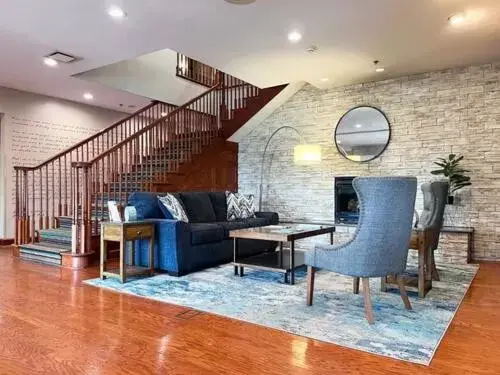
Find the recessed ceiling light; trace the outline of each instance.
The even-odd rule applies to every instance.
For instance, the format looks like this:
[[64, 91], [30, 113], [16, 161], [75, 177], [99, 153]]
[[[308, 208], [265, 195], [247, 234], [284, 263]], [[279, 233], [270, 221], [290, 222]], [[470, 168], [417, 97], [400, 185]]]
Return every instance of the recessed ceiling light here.
[[356, 124], [355, 127], [357, 128], [361, 128], [362, 126], [362, 124]]
[[43, 59], [45, 65], [52, 67], [56, 67], [58, 64], [58, 62], [54, 59], [50, 57], [45, 57], [44, 60]]
[[454, 25], [452, 26], [458, 25], [464, 22], [466, 18], [464, 13], [458, 13], [449, 17], [448, 20], [449, 24]]
[[325, 82], [329, 81], [329, 78], [325, 77], [320, 79], [321, 82]]
[[386, 70], [384, 68], [380, 67], [378, 68], [376, 68], [375, 71], [381, 73], [379, 72], [383, 72]]
[[291, 31], [288, 35], [288, 40], [292, 43], [298, 43], [302, 38], [302, 34], [298, 31]]
[[88, 92], [87, 92], [83, 94], [83, 97], [87, 100], [92, 100], [94, 99], [94, 95], [92, 93]]
[[123, 9], [115, 5], [113, 5], [108, 8], [108, 15], [114, 19], [122, 19], [126, 17], [126, 14]]

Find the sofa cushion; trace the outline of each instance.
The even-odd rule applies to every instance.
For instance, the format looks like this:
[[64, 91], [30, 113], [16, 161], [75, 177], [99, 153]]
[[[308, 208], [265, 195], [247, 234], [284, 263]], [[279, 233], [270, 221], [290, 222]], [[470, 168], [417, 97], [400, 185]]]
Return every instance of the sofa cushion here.
[[211, 192], [209, 193], [212, 204], [216, 218], [216, 221], [226, 221], [227, 219], [227, 208], [226, 193], [224, 192]]
[[248, 228], [249, 224], [244, 220], [233, 220], [231, 221], [217, 222], [217, 224], [223, 228], [224, 235], [224, 239], [228, 239], [229, 237], [229, 232], [232, 230]]
[[279, 222], [279, 215], [275, 212], [256, 212], [255, 215], [258, 218], [264, 218], [268, 221], [268, 225], [277, 225]]
[[222, 241], [224, 238], [224, 229], [220, 226], [214, 223], [190, 223], [191, 239], [191, 245], [197, 245]]
[[166, 217], [168, 212], [173, 219], [182, 221], [187, 223], [189, 220], [184, 209], [180, 200], [172, 194], [168, 193], [166, 195], [158, 197], [158, 200], [164, 208], [163, 210]]
[[233, 193], [228, 191], [226, 192], [227, 208], [227, 220], [233, 220], [250, 218], [255, 217], [255, 199], [253, 195], [246, 195], [238, 193]]
[[190, 192], [188, 193], [181, 193], [180, 195], [187, 213], [190, 222], [195, 223], [199, 223], [216, 222], [216, 217], [209, 194], [206, 192]]
[[243, 221], [247, 224], [249, 228], [265, 226], [270, 225], [269, 219], [261, 217], [257, 218], [252, 218], [241, 220]]
[[[164, 197], [167, 193], [159, 193], [157, 197], [157, 204], [163, 214], [164, 218], [167, 219], [174, 219], [174, 218], [171, 213], [159, 198]], [[176, 198], [183, 208], [185, 213], [185, 209], [180, 198], [180, 195], [177, 193], [168, 193], [169, 194], [170, 194]]]
[[145, 192], [133, 192], [128, 199], [128, 205], [134, 206], [136, 210], [137, 214], [137, 220], [154, 219], [163, 218], [164, 216], [158, 204], [157, 193]]

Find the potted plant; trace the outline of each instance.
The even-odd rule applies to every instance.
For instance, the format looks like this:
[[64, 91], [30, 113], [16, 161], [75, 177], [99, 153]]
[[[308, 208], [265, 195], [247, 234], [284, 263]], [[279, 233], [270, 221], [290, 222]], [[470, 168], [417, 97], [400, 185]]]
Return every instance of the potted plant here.
[[454, 198], [453, 193], [460, 189], [471, 185], [470, 177], [464, 174], [470, 172], [470, 171], [462, 168], [460, 163], [464, 156], [458, 156], [455, 154], [450, 154], [447, 159], [443, 158], [438, 158], [439, 162], [434, 162], [434, 164], [438, 165], [441, 169], [431, 171], [431, 174], [436, 175], [444, 175], [448, 179], [449, 185], [448, 200], [448, 204], [454, 204]]

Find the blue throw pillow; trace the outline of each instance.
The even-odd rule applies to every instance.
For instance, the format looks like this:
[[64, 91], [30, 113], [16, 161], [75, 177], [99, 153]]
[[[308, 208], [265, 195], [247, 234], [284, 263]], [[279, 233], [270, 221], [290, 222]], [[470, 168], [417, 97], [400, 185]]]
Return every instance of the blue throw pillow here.
[[162, 218], [164, 216], [158, 204], [157, 195], [156, 193], [146, 192], [136, 192], [131, 194], [128, 200], [128, 205], [135, 207], [137, 214], [137, 220], [152, 219]]

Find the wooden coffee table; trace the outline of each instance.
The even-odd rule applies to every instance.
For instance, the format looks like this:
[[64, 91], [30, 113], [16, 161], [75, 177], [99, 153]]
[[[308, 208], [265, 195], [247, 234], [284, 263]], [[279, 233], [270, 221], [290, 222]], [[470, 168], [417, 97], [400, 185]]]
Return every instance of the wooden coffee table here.
[[[285, 283], [289, 283], [293, 285], [295, 281], [295, 269], [304, 265], [304, 253], [295, 249], [295, 241], [306, 238], [324, 234], [330, 234], [330, 243], [333, 244], [333, 234], [335, 231], [335, 226], [327, 225], [299, 224], [288, 224], [284, 224], [234, 230], [230, 231], [230, 235], [234, 240], [234, 255], [233, 262], [235, 275], [239, 274], [241, 278], [244, 274], [244, 267], [269, 270], [284, 273], [285, 275]], [[238, 257], [238, 239], [246, 239], [276, 241], [279, 243], [279, 251], [267, 252], [243, 258]], [[286, 241], [290, 243], [290, 251], [283, 251], [283, 245]], [[288, 274], [290, 274], [290, 278], [288, 280]]]

